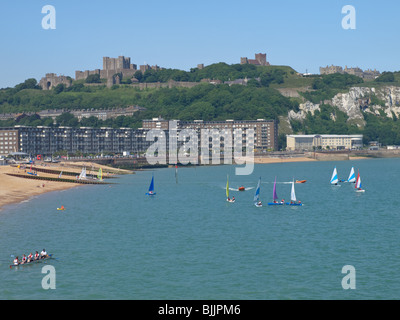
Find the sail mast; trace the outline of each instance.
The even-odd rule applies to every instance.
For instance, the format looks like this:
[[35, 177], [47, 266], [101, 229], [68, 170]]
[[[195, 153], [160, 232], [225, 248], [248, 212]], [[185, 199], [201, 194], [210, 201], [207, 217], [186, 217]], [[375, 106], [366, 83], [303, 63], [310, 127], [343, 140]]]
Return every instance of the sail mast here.
[[229, 175], [227, 175], [227, 179], [226, 190], [226, 197], [229, 198]]

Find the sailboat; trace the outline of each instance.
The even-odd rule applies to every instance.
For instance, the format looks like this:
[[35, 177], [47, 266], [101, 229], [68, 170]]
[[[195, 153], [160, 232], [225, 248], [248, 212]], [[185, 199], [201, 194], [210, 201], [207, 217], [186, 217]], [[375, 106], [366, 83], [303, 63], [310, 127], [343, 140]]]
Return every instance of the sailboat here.
[[87, 179], [86, 172], [86, 167], [83, 167], [78, 179], [80, 180]]
[[364, 188], [363, 190], [362, 188], [360, 175], [358, 170], [358, 173], [355, 185], [356, 192], [365, 192]]
[[279, 199], [277, 195], [276, 188], [276, 176], [275, 179], [273, 190], [273, 202], [268, 203], [268, 205], [283, 205], [284, 203], [284, 201], [278, 202], [277, 200]]
[[147, 191], [146, 195], [151, 195], [149, 196], [156, 195], [156, 193], [154, 191], [154, 176], [153, 174], [152, 178], [149, 188], [148, 193]]
[[330, 182], [331, 185], [340, 186], [338, 183], [339, 182], [337, 174], [337, 171], [336, 166], [333, 171], [332, 176]]
[[229, 194], [229, 176], [227, 176], [226, 192], [227, 201], [229, 202], [233, 202], [231, 203], [235, 202], [234, 196], [233, 199], [230, 199]]
[[348, 182], [354, 183], [356, 180], [354, 169], [354, 167], [352, 167], [347, 181]]
[[296, 206], [302, 206], [302, 204], [299, 200], [299, 202], [297, 202], [295, 191], [295, 187], [294, 186], [295, 182], [293, 180], [292, 184], [291, 193], [291, 199], [290, 203], [286, 203], [287, 205]]
[[254, 205], [257, 207], [262, 207], [262, 204], [260, 200], [259, 199], [260, 189], [261, 181], [261, 177], [260, 177], [258, 182], [254, 197]]
[[27, 171], [27, 174], [33, 175], [37, 176], [37, 173], [32, 170], [32, 165], [31, 163], [30, 171]]

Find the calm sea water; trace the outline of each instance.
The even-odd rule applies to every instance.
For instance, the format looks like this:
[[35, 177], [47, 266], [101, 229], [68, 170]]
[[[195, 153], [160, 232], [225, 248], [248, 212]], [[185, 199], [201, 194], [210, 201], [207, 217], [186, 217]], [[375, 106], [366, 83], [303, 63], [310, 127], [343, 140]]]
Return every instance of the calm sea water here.
[[[355, 161], [296, 163], [256, 165], [251, 176], [234, 176], [234, 166], [180, 167], [176, 184], [174, 168], [145, 171], [119, 177], [112, 186], [84, 186], [65, 191], [46, 194], [22, 203], [4, 208], [0, 213], [0, 299], [244, 299], [400, 299], [400, 257], [399, 246], [400, 214], [400, 159], [375, 159]], [[56, 290], [44, 290], [41, 285], [43, 277], [41, 264], [9, 270], [10, 254], [19, 255], [44, 248], [59, 259], [47, 262], [56, 269]], [[303, 207], [269, 207], [265, 204], [271, 200], [275, 175], [278, 181], [277, 188], [278, 196], [289, 200], [292, 179], [307, 179], [306, 184], [295, 184], [298, 199], [304, 203]], [[362, 194], [355, 193], [353, 184], [345, 183], [340, 187], [331, 187], [329, 181], [335, 165], [341, 178], [347, 178], [352, 166], [359, 169], [366, 192]], [[353, 265], [356, 271], [356, 289], [343, 290], [341, 283], [343, 278], [342, 269], [344, 265]], [[232, 189], [242, 185], [254, 188], [244, 192], [231, 191], [237, 202], [233, 204], [225, 202], [225, 186], [228, 173]], [[257, 181], [261, 175], [261, 199], [265, 205], [261, 208], [254, 207], [252, 201]], [[155, 177], [156, 197], [145, 196], [153, 173]], [[68, 209], [63, 212], [55, 210], [62, 204]]]

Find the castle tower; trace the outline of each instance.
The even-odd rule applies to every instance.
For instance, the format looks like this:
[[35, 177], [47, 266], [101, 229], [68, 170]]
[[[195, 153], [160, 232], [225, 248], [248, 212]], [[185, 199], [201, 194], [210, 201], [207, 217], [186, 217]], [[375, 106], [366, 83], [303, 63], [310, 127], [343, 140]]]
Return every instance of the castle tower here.
[[248, 61], [247, 57], [241, 57], [240, 60], [240, 64], [247, 64], [248, 62]]
[[258, 53], [259, 54], [255, 54], [255, 60], [258, 61], [259, 64], [263, 66], [267, 65], [267, 63], [266, 54]]

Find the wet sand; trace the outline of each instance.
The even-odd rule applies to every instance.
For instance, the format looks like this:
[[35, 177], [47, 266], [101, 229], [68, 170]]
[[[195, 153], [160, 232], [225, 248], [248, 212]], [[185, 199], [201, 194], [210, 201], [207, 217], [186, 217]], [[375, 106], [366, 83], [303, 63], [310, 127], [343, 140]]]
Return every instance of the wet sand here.
[[[30, 170], [30, 166], [26, 164], [26, 169], [24, 169], [21, 164], [20, 168], [9, 165], [0, 166], [0, 212], [5, 205], [21, 202], [35, 196], [49, 192], [64, 190], [81, 186], [81, 184], [69, 183], [70, 182], [48, 181], [34, 180], [11, 176], [7, 175], [7, 173], [26, 175], [29, 175], [25, 172]], [[105, 175], [106, 174], [131, 173], [133, 171], [121, 170], [91, 163], [85, 163], [80, 163], [68, 164], [64, 163], [35, 165], [35, 167], [54, 170], [76, 172], [78, 176], [83, 166], [87, 167], [87, 173], [96, 174], [93, 170], [98, 171], [101, 166]], [[50, 177], [57, 178], [57, 175], [39, 172], [38, 175], [44, 177]], [[74, 177], [63, 176], [63, 178], [74, 180]]]

